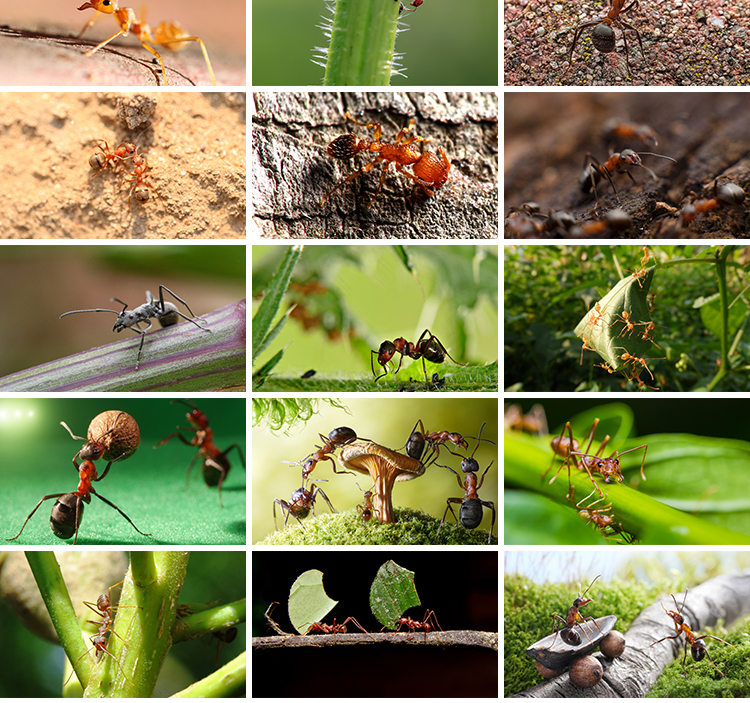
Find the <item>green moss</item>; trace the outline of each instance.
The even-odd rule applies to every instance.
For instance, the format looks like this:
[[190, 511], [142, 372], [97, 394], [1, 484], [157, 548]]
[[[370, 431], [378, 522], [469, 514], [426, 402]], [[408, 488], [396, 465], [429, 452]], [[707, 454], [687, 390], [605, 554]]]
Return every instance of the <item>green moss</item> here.
[[[304, 521], [304, 527], [291, 518], [287, 528], [271, 533], [258, 545], [308, 545], [331, 544], [363, 545], [432, 544], [441, 521], [421, 511], [404, 508], [395, 508], [396, 523], [382, 524], [375, 518], [367, 522], [363, 521], [358, 511], [354, 510], [333, 514], [326, 513]], [[438, 544], [487, 545], [488, 532], [479, 530], [469, 530], [446, 521], [440, 532]], [[492, 544], [497, 544], [497, 537], [493, 535]]]

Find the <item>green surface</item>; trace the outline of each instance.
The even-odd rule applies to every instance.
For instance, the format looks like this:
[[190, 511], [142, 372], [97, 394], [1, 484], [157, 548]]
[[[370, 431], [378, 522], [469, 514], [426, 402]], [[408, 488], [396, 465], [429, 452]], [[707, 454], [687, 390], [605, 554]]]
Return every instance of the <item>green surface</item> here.
[[[4, 462], [0, 468], [0, 479], [9, 496], [4, 513], [4, 539], [15, 536], [38, 501], [45, 495], [75, 491], [77, 487], [77, 475], [71, 461], [84, 442], [72, 439], [58, 423], [63, 419], [77, 435], [84, 437], [91, 419], [101, 412], [114, 409], [128, 412], [138, 421], [141, 431], [141, 445], [133, 456], [124, 461], [113, 464], [105, 479], [94, 484], [95, 490], [124, 511], [138, 528], [153, 537], [141, 536], [119, 513], [94, 496], [86, 506], [76, 545], [244, 544], [246, 540], [246, 475], [235, 449], [228, 455], [231, 469], [222, 489], [224, 508], [220, 508], [216, 489], [204, 485], [199, 459], [193, 467], [190, 484], [184, 489], [187, 467], [197, 451], [174, 438], [166, 445], [153, 449], [155, 445], [179, 426], [186, 427], [186, 406], [159, 399], [23, 399], [0, 399], [0, 440], [6, 449]], [[245, 400], [232, 398], [196, 399], [196, 405], [208, 415], [217, 445], [222, 450], [237, 442], [245, 452]], [[72, 545], [73, 540], [59, 540], [49, 529], [49, 518], [55, 499], [42, 503], [18, 539], [8, 545]], [[100, 461], [97, 465], [100, 475], [107, 464]], [[193, 433], [182, 431], [190, 439]]]

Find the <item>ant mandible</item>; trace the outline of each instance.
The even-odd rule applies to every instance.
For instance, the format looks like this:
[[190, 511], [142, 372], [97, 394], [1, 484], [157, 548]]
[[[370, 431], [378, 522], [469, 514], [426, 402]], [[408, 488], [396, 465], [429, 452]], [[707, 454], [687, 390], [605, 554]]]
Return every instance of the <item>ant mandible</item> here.
[[551, 646], [554, 646], [558, 631], [565, 643], [572, 646], [578, 646], [582, 641], [580, 636], [573, 628], [577, 625], [589, 641], [591, 641], [581, 624], [588, 621], [593, 622], [601, 634], [601, 630], [593, 617], [585, 617], [581, 615], [579, 609], [593, 600], [585, 597], [586, 594], [601, 575], [597, 575], [590, 584], [588, 588], [581, 595], [579, 590], [579, 596], [575, 599], [573, 604], [568, 611], [567, 618], [563, 618], [557, 614], [553, 614], [553, 619], [564, 624], [564, 628], [560, 629], [556, 621], [555, 624], [555, 637]]
[[[580, 24], [576, 29], [573, 41], [568, 58], [568, 67], [563, 75], [569, 71], [572, 66], [572, 56], [577, 42], [585, 28], [596, 25], [592, 35], [592, 40], [596, 49], [604, 53], [616, 52], [614, 31], [611, 25], [618, 23], [635, 32], [638, 39], [642, 55], [645, 60], [645, 55], [640, 34], [637, 29], [618, 16], [639, 6], [639, 0], [634, 0], [625, 8], [626, 0], [611, 0], [611, 7], [606, 17], [597, 19]], [[627, 37], [625, 29], [621, 29], [623, 36], [628, 74], [630, 76], [629, 54], [628, 50]]]
[[186, 48], [189, 41], [196, 41], [200, 45], [213, 86], [216, 83], [211, 64], [204, 42], [198, 37], [190, 36], [183, 26], [177, 22], [162, 22], [152, 31], [150, 27], [145, 21], [145, 13], [142, 9], [142, 19], [138, 19], [132, 8], [120, 8], [117, 0], [89, 0], [76, 9], [80, 11], [87, 9], [95, 9], [96, 13], [83, 28], [78, 36], [82, 36], [88, 28], [92, 26], [100, 13], [112, 15], [121, 29], [86, 53], [88, 57], [119, 36], [126, 36], [131, 30], [145, 49], [155, 56], [161, 66], [164, 85], [168, 85], [166, 68], [160, 54], [148, 43], [161, 45], [171, 51], [180, 51]]
[[[129, 455], [127, 451], [120, 456], [108, 462], [104, 471], [100, 477], [92, 458], [88, 458], [88, 451], [84, 451], [90, 445], [86, 445], [73, 457], [73, 463], [79, 474], [79, 484], [76, 491], [68, 493], [51, 494], [42, 498], [29, 515], [18, 534], [14, 537], [5, 541], [16, 541], [22, 533], [26, 525], [43, 502], [53, 498], [57, 499], [51, 511], [50, 528], [59, 539], [67, 539], [75, 535], [73, 544], [77, 544], [77, 537], [84, 510], [84, 503], [90, 504], [92, 494], [119, 512], [139, 534], [150, 537], [151, 534], [140, 531], [126, 514], [113, 503], [95, 491], [92, 483], [104, 479], [112, 464]], [[114, 431], [114, 427], [89, 444], [96, 449], [104, 437]], [[79, 455], [87, 458], [79, 465], [76, 460]], [[93, 458], [100, 458], [93, 453]]]
[[[446, 508], [433, 543], [436, 542], [449, 510], [457, 522], [467, 529], [476, 529], [483, 519], [483, 506], [492, 509], [492, 520], [487, 543], [491, 543], [496, 516], [495, 506], [493, 501], [482, 501], [479, 497], [478, 492], [482, 485], [485, 477], [495, 460], [490, 462], [479, 480], [476, 475], [479, 470], [479, 463], [473, 458], [481, 440], [481, 435], [486, 423], [483, 423], [477, 440], [477, 444], [470, 457], [463, 458], [460, 467], [465, 476], [464, 483], [456, 471], [447, 466], [443, 467], [455, 474], [460, 488], [466, 492], [463, 498], [446, 498]], [[457, 521], [451, 503], [460, 503], [459, 516]], [[491, 440], [483, 440], [493, 443]]]
[[134, 194], [136, 200], [142, 203], [149, 200], [149, 189], [154, 191], [166, 210], [166, 206], [163, 199], [156, 188], [145, 180], [146, 176], [146, 172], [149, 168], [146, 157], [135, 153], [132, 158], [132, 164], [134, 168], [132, 172], [122, 169], [132, 178], [123, 181], [128, 184], [132, 183], [133, 187], [131, 188], [128, 200], [129, 209], [131, 209], [131, 200]]
[[172, 433], [160, 441], [154, 448], [168, 443], [170, 439], [176, 437], [185, 445], [198, 447], [198, 451], [193, 457], [188, 467], [185, 488], [188, 486], [191, 471], [194, 463], [200, 457], [203, 462], [203, 474], [206, 485], [217, 487], [220, 506], [224, 508], [221, 493], [221, 489], [231, 467], [227, 457], [229, 452], [236, 448], [244, 468], [245, 462], [243, 453], [239, 444], [233, 444], [224, 451], [220, 451], [213, 440], [213, 431], [210, 427], [208, 417], [190, 400], [185, 401], [177, 399], [170, 404], [180, 403], [192, 409], [185, 415], [191, 427], [179, 427], [176, 429], [194, 433], [193, 439], [187, 439], [178, 431]]
[[[109, 299], [124, 305], [122, 311], [107, 309], [90, 309], [70, 311], [62, 314], [60, 318], [73, 314], [93, 312], [111, 312], [117, 314], [117, 319], [112, 329], [113, 332], [120, 332], [127, 329], [142, 336], [139, 344], [135, 370], [138, 371], [146, 333], [153, 327], [150, 318], [156, 318], [163, 328], [177, 324], [180, 317], [192, 323], [199, 328], [210, 333], [208, 328], [203, 327], [196, 322], [196, 318], [187, 303], [165, 286], [159, 284], [159, 300], [153, 298], [150, 291], [146, 291], [146, 302], [131, 311], [127, 310], [127, 303], [115, 297]], [[164, 290], [183, 305], [193, 317], [192, 319], [179, 312], [175, 304], [163, 301]], [[148, 323], [146, 329], [141, 329], [140, 323]]]
[[[371, 369], [376, 377], [375, 382], [388, 374], [387, 364], [397, 352], [401, 355], [398, 366], [394, 375], [400, 370], [404, 357], [407, 356], [415, 360], [422, 359], [425, 382], [429, 388], [429, 381], [426, 369], [425, 360], [438, 364], [444, 363], [447, 357], [460, 366], [465, 366], [455, 360], [436, 336], [431, 333], [429, 329], [425, 329], [419, 338], [416, 344], [409, 342], [403, 338], [398, 338], [391, 341], [386, 340], [380, 346], [378, 351], [371, 350]], [[384, 370], [383, 374], [377, 375], [374, 369], [374, 357]]]
[[280, 506], [281, 511], [284, 516], [284, 527], [287, 527], [289, 516], [291, 515], [297, 519], [303, 529], [302, 519], [306, 518], [312, 509], [313, 516], [315, 516], [314, 504], [319, 493], [322, 496], [333, 513], [337, 512], [322, 489], [311, 483], [310, 490], [306, 489], [303, 481], [303, 485], [294, 491], [289, 502], [278, 499], [274, 499], [273, 509], [275, 529], [278, 529], [276, 519], [276, 503]]
[[[378, 154], [373, 160], [342, 180], [320, 200], [321, 207], [338, 188], [375, 167], [378, 163], [382, 163], [381, 178], [375, 194], [368, 204], [370, 208], [377, 198], [385, 181], [390, 163], [393, 163], [398, 173], [412, 180], [430, 197], [434, 195], [434, 190], [443, 186], [448, 179], [451, 164], [443, 149], [439, 147], [440, 157], [429, 151], [420, 152], [414, 143], [431, 141], [431, 138], [424, 138], [414, 135], [404, 139], [407, 132], [413, 128], [414, 119], [410, 120], [409, 125], [398, 132], [394, 144], [381, 143], [382, 128], [380, 123], [359, 123], [346, 111], [345, 117], [356, 124], [373, 130], [373, 140], [365, 139], [358, 139], [356, 134], [341, 135], [330, 142], [327, 148], [328, 155], [332, 158], [346, 160], [354, 157], [361, 152], [370, 152]], [[402, 168], [411, 164], [413, 174]]]
[[722, 678], [724, 675], [718, 668], [711, 658], [705, 645], [704, 638], [709, 638], [714, 639], [730, 646], [737, 646], [729, 643], [724, 640], [712, 635], [700, 635], [692, 632], [688, 624], [686, 623], [682, 614], [688, 592], [687, 587], [682, 606], [678, 606], [674, 595], [670, 594], [678, 611], [667, 610], [661, 602], [662, 607], [669, 617], [672, 618], [676, 633], [676, 635], [665, 637], [651, 644], [650, 647], [666, 640], [673, 640], [678, 639], [681, 634], [685, 633], [685, 652], [683, 660], [683, 676], [687, 677], [685, 665], [687, 654], [687, 645], [691, 644], [691, 656], [696, 661], [700, 661], [706, 656]]

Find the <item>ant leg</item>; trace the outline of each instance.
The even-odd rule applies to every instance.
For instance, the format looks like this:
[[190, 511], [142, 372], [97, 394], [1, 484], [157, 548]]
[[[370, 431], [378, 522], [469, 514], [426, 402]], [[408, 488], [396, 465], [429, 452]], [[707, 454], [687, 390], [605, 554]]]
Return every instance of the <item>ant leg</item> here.
[[362, 123], [353, 118], [348, 111], [345, 113], [345, 117], [351, 121], [359, 126], [363, 126], [367, 129], [374, 129], [373, 135], [374, 139], [379, 142], [381, 138], [382, 134], [382, 128], [381, 123], [371, 122], [373, 123]]
[[[86, 52], [85, 56], [90, 56], [113, 40], [119, 36], [123, 36], [127, 35], [127, 31], [121, 29], [121, 30], [116, 33], [93, 48]], [[91, 25], [87, 25], [82, 32]], [[97, 16], [95, 14], [94, 18]]]
[[454, 520], [458, 525], [458, 521], [452, 507], [451, 503], [462, 503], [462, 499], [458, 498], [450, 498], [446, 500], [447, 506], [435, 537], [433, 544], [437, 542], [438, 537], [446, 518], [449, 509], [454, 519]]
[[354, 180], [358, 176], [370, 170], [379, 162], [385, 160], [378, 155], [375, 159], [340, 181], [337, 185], [326, 194], [320, 202], [322, 206], [328, 198], [337, 190], [350, 181]]
[[14, 541], [18, 539], [23, 531], [26, 525], [43, 502], [49, 499], [61, 497], [66, 494], [60, 493], [62, 494], [55, 494], [46, 496], [39, 501], [39, 502], [29, 515], [27, 518], [18, 534], [12, 538], [7, 538], [6, 541]]
[[383, 160], [381, 171], [381, 175], [378, 186], [376, 190], [375, 194], [371, 200], [368, 204], [368, 207], [371, 207], [376, 200], [381, 191], [386, 178], [388, 173], [388, 169], [389, 163], [387, 160]]
[[[138, 533], [148, 537], [153, 536], [149, 533], [144, 533], [138, 529], [129, 517], [120, 509], [116, 505], [105, 498], [101, 495], [95, 492], [92, 486], [90, 490], [91, 494], [95, 495], [102, 500], [111, 507], [118, 511], [131, 525]], [[77, 533], [76, 536], [77, 539]]]
[[155, 56], [159, 62], [161, 66], [162, 73], [162, 77], [164, 81], [164, 85], [167, 86], [168, 85], [166, 68], [162, 58], [160, 54], [152, 47], [145, 42], [143, 38], [140, 34], [136, 34], [143, 47], [144, 48]]
[[568, 57], [568, 67], [565, 72], [569, 71], [572, 66], [572, 55], [578, 40], [582, 33], [582, 31], [588, 27], [600, 24], [602, 21], [602, 19], [598, 19], [579, 25], [576, 30], [573, 41]]

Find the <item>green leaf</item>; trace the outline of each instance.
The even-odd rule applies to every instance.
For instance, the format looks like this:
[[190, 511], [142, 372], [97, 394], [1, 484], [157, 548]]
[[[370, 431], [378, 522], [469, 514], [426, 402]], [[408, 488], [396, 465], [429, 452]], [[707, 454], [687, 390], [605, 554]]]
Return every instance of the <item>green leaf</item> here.
[[291, 588], [288, 604], [289, 618], [296, 631], [304, 635], [315, 622], [321, 622], [338, 602], [329, 598], [326, 594], [322, 584], [323, 574], [318, 570], [313, 569], [305, 572], [298, 577]]
[[370, 594], [370, 604], [372, 612], [381, 624], [385, 627], [392, 630], [396, 628], [396, 622], [407, 609], [421, 604], [414, 583], [414, 573], [389, 560], [380, 567], [372, 584]]

